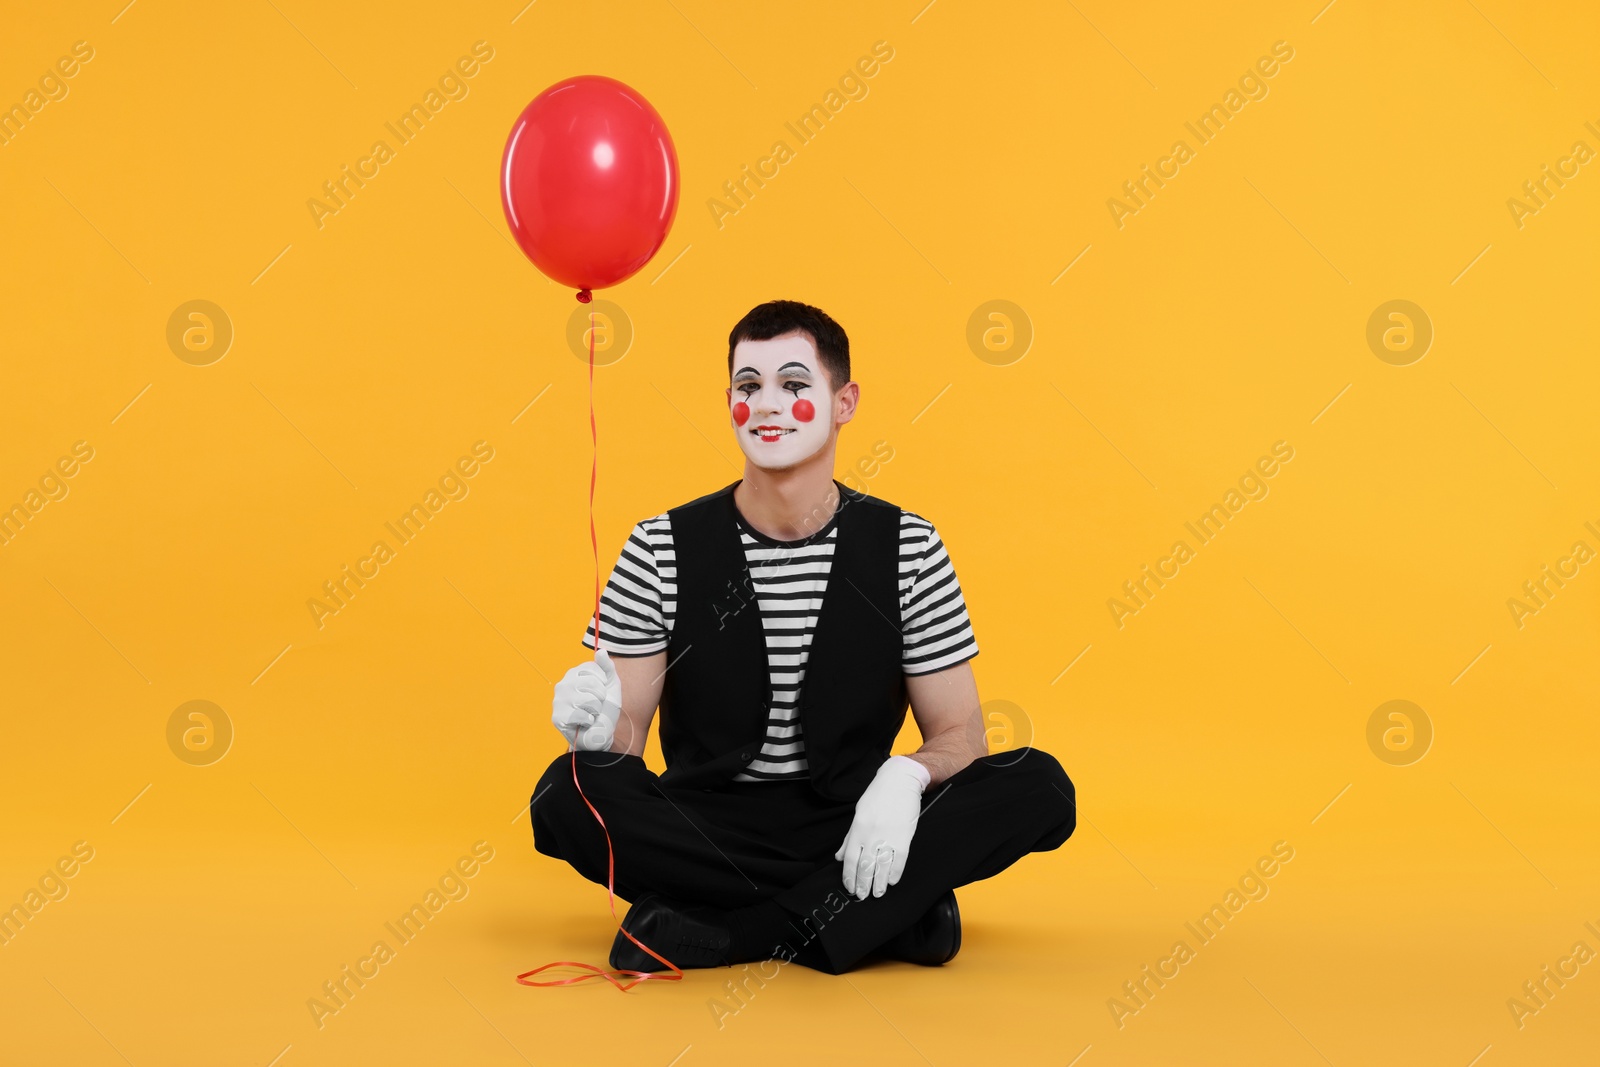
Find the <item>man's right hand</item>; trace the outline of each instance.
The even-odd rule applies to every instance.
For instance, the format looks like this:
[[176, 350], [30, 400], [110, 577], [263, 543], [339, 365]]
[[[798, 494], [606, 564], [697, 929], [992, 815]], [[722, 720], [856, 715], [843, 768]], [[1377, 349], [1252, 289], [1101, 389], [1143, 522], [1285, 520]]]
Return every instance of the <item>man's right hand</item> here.
[[572, 668], [554, 688], [552, 723], [567, 740], [569, 747], [585, 751], [606, 751], [611, 747], [621, 711], [622, 689], [619, 677], [607, 651], [599, 648], [593, 662], [582, 663]]

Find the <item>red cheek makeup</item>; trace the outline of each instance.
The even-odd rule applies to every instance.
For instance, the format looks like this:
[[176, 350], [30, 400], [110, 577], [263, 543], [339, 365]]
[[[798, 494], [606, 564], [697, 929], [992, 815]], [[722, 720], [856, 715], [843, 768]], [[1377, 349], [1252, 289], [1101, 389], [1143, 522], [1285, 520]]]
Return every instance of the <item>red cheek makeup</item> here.
[[799, 422], [811, 422], [815, 416], [815, 411], [812, 402], [802, 398], [795, 401], [791, 409], [792, 416]]
[[750, 416], [750, 411], [748, 406], [745, 402], [741, 401], [734, 404], [732, 412], [736, 424], [741, 427], [746, 423]]

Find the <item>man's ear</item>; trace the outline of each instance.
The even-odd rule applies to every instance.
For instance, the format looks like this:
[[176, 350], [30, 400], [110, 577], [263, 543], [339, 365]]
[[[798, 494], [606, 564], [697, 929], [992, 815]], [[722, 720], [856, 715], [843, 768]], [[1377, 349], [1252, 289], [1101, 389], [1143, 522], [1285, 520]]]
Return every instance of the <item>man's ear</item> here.
[[859, 385], [853, 381], [848, 383], [836, 394], [837, 414], [838, 421], [847, 422], [852, 419], [859, 401]]
[[731, 407], [731, 387], [728, 387], [725, 391], [728, 403], [729, 403]]

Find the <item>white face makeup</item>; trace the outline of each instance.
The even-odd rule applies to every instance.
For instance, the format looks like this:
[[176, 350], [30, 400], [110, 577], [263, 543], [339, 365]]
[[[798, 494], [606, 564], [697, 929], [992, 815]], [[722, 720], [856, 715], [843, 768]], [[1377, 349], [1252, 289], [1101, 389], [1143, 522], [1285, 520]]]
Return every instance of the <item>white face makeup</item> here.
[[809, 459], [826, 446], [833, 428], [833, 405], [826, 374], [808, 336], [801, 333], [762, 341], [742, 341], [736, 346], [729, 398], [730, 416], [740, 447], [750, 462], [767, 470], [789, 469]]

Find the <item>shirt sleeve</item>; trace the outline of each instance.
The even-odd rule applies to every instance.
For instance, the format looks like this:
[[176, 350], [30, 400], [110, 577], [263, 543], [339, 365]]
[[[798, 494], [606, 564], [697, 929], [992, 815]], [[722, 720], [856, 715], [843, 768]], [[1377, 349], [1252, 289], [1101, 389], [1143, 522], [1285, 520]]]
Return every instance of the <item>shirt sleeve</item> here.
[[901, 537], [903, 671], [911, 676], [945, 669], [976, 656], [979, 650], [954, 566], [936, 529], [927, 520], [908, 512], [903, 515]]
[[[601, 596], [600, 611], [601, 636], [608, 651], [621, 657], [650, 655], [667, 649], [669, 636], [665, 620], [662, 567], [658, 561], [658, 548], [667, 519], [661, 516], [635, 525], [625, 543]], [[582, 643], [589, 649], [595, 649], [595, 619], [592, 613]]]

